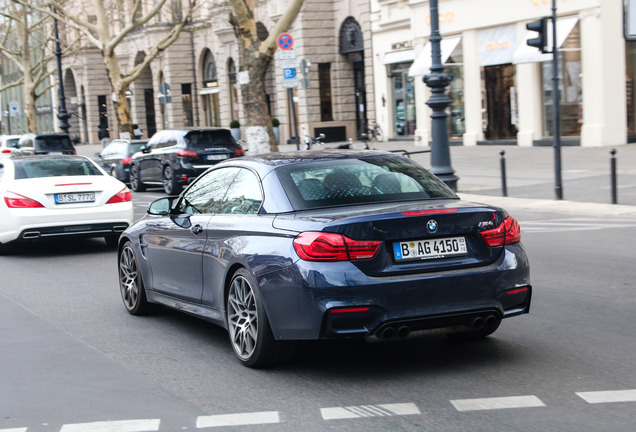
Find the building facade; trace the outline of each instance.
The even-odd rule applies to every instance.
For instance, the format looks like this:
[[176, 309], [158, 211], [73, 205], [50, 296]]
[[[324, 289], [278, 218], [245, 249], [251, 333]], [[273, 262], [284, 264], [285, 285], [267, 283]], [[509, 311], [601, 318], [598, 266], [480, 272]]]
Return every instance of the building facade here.
[[[275, 55], [266, 78], [270, 116], [280, 121], [280, 142], [293, 141], [297, 130], [301, 141], [305, 133], [312, 136], [325, 132], [328, 142], [356, 137], [365, 129], [368, 118], [374, 118], [375, 102], [372, 75], [372, 53], [368, 0], [306, 0], [297, 19], [288, 33], [292, 35], [294, 56], [298, 65], [304, 60], [307, 67], [305, 76], [300, 68], [296, 68], [298, 87], [290, 87], [283, 76], [283, 60]], [[185, 27], [177, 41], [159, 55], [129, 88], [129, 100], [133, 122], [141, 127], [146, 138], [161, 129], [188, 126], [229, 127], [232, 120], [237, 120], [245, 127], [240, 89], [241, 76], [236, 39], [229, 21], [229, 2], [213, 0], [203, 0], [190, 24]], [[110, 85], [102, 57], [95, 48], [85, 48], [76, 58], [65, 63], [64, 83], [69, 110], [80, 113], [70, 119], [71, 134], [79, 133], [83, 142], [97, 142], [98, 126], [108, 127], [112, 138], [119, 134]], [[146, 53], [169, 31], [164, 13], [164, 23], [157, 19], [127, 39], [116, 51], [124, 72], [141, 62]], [[256, 20], [264, 38], [282, 15], [288, 4], [283, 0], [267, 0], [258, 4]]]
[[[448, 131], [452, 140], [468, 145], [487, 143], [509, 143], [527, 146], [550, 142], [552, 134], [552, 56], [527, 45], [525, 40], [537, 34], [526, 29], [527, 23], [552, 14], [552, 0], [439, 0], [442, 63], [454, 78], [448, 90], [452, 104], [449, 110]], [[632, 42], [625, 41], [622, 0], [557, 0], [557, 43], [559, 47], [559, 88], [562, 142], [587, 146], [606, 146], [624, 144], [635, 131], [633, 79], [636, 68], [636, 50]], [[431, 62], [430, 33], [430, 6], [428, 0], [371, 0], [371, 13], [377, 118], [390, 138], [399, 139], [411, 138], [425, 146], [430, 140], [431, 111], [425, 104], [431, 94], [421, 79], [429, 70]]]

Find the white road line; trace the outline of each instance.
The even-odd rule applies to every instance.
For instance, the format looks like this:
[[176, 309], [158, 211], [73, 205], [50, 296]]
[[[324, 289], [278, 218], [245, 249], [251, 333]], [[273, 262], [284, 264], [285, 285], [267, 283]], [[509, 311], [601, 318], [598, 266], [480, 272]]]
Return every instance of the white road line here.
[[409, 415], [420, 414], [420, 412], [416, 405], [412, 403], [402, 403], [400, 404], [368, 405], [360, 406], [322, 408], [321, 413], [324, 420], [348, 419], [352, 418], [371, 417], [402, 415]]
[[466, 399], [450, 401], [458, 411], [494, 410], [497, 409], [523, 408], [532, 407], [544, 407], [545, 405], [540, 399], [532, 395], [527, 396], [504, 397], [490, 398]]
[[29, 429], [27, 428], [14, 428], [10, 429], [0, 429], [0, 432], [25, 432]]
[[279, 411], [270, 411], [266, 412], [240, 413], [223, 415], [201, 416], [198, 417], [196, 423], [196, 428], [205, 428], [229, 426], [256, 425], [261, 424], [267, 424], [280, 423]]
[[63, 425], [59, 432], [140, 432], [159, 431], [160, 419], [140, 419], [139, 420], [105, 421], [88, 423], [68, 424]]
[[636, 388], [631, 390], [607, 391], [585, 392], [577, 392], [576, 394], [590, 404], [622, 402], [636, 402]]

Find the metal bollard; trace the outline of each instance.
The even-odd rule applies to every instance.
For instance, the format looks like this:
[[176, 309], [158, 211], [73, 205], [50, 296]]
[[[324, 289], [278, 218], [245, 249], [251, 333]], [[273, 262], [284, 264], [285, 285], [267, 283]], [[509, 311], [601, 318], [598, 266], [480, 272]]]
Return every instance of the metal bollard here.
[[616, 149], [612, 148], [610, 152], [611, 156], [610, 164], [611, 176], [611, 204], [617, 204], [617, 184], [616, 161]]
[[501, 157], [500, 161], [501, 167], [502, 189], [502, 193], [504, 197], [508, 197], [507, 187], [506, 176], [506, 172], [505, 151], [501, 149], [500, 153]]

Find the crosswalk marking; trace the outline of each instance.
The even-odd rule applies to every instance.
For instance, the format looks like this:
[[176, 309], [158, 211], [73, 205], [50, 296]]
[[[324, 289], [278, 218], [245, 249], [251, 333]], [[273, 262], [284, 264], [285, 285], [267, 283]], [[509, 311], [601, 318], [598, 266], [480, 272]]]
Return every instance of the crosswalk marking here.
[[27, 432], [28, 428], [13, 428], [11, 429], [0, 429], [0, 432]]
[[221, 415], [203, 416], [198, 416], [196, 423], [196, 428], [205, 428], [229, 426], [237, 426], [248, 425], [267, 424], [280, 423], [279, 411], [269, 411], [267, 412], [262, 412], [242, 413]]
[[420, 414], [420, 412], [416, 405], [412, 403], [401, 403], [399, 404], [369, 405], [342, 407], [322, 408], [321, 413], [324, 420], [347, 419], [365, 417], [375, 417], [401, 415], [407, 415]]
[[69, 424], [63, 425], [59, 432], [142, 432], [159, 431], [160, 419], [141, 419], [139, 420], [106, 421], [87, 423]]
[[451, 400], [451, 402], [456, 409], [461, 412], [468, 411], [487, 410], [534, 407], [544, 407], [545, 405], [540, 399], [533, 395], [526, 396], [502, 397], [471, 399]]
[[608, 391], [582, 392], [577, 392], [576, 394], [590, 404], [624, 402], [636, 402], [636, 389], [632, 389], [630, 390]]

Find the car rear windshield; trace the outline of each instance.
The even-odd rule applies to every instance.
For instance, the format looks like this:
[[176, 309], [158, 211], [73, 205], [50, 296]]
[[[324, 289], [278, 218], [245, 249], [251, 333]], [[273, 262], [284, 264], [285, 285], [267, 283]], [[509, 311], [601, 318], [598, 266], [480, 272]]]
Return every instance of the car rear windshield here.
[[37, 150], [48, 151], [56, 151], [73, 150], [73, 146], [70, 140], [67, 136], [46, 136], [44, 137], [39, 137], [35, 139], [35, 147]]
[[89, 161], [83, 158], [28, 158], [23, 159], [17, 159], [14, 161], [15, 169], [15, 179], [37, 178], [67, 176], [78, 176], [103, 175], [95, 165]]
[[199, 149], [218, 147], [230, 148], [235, 146], [236, 144], [229, 130], [220, 129], [222, 130], [204, 131], [197, 131], [188, 133], [184, 138], [188, 148]]
[[454, 192], [427, 170], [409, 159], [398, 157], [371, 157], [356, 159], [342, 159], [291, 165], [278, 168], [276, 172], [294, 208], [300, 210], [350, 204], [430, 199], [458, 198]]

